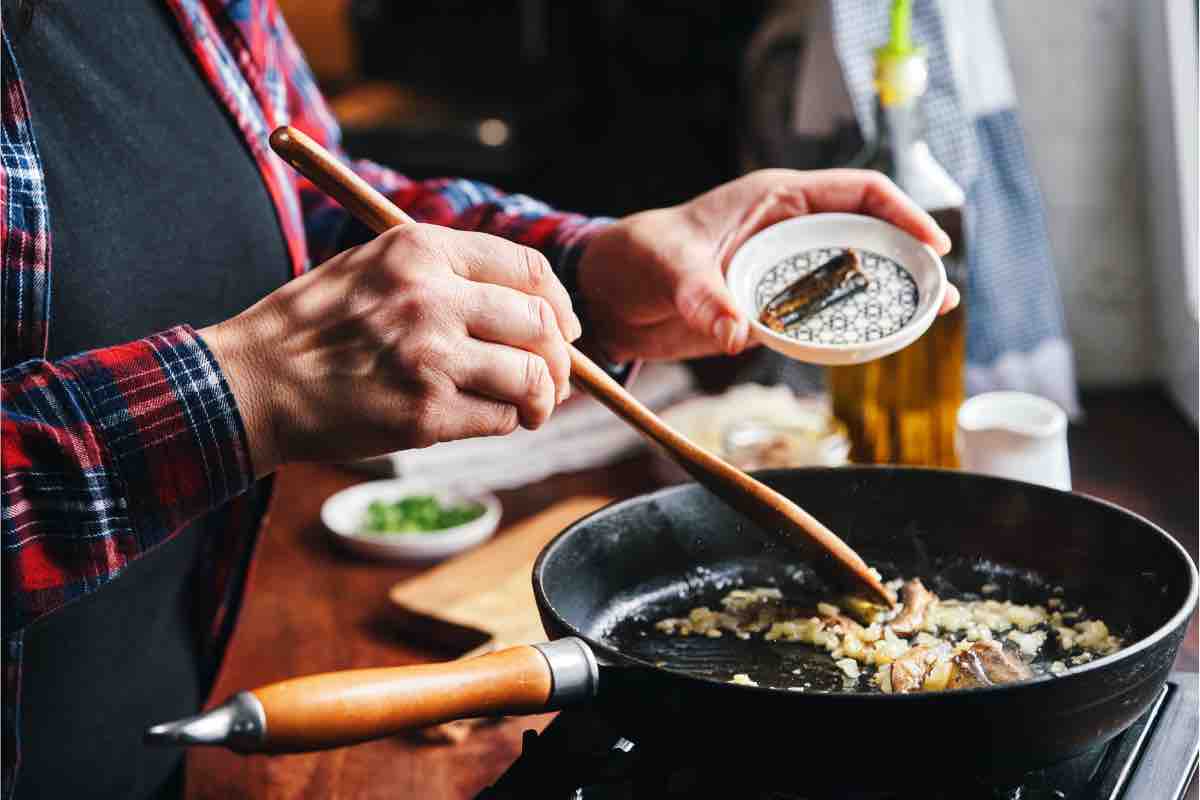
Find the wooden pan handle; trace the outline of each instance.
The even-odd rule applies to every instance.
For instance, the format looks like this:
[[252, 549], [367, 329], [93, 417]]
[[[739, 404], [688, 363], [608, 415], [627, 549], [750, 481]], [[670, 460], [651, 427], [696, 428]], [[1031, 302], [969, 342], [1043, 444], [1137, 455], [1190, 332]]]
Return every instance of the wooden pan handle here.
[[458, 719], [549, 711], [592, 698], [598, 688], [599, 668], [590, 648], [580, 639], [569, 637], [552, 642], [520, 646], [473, 658], [437, 664], [341, 671], [305, 676], [238, 693], [223, 704], [197, 716], [157, 725], [147, 731], [146, 740], [153, 745], [222, 745], [241, 752], [300, 752], [333, 748], [387, 736], [403, 731]]
[[551, 694], [552, 680], [546, 659], [532, 646], [521, 646], [466, 660], [437, 664], [343, 671], [295, 678], [251, 691], [261, 704], [266, 718], [266, 734], [260, 749], [269, 752], [297, 752], [337, 747], [451, 720], [497, 715], [532, 713], [546, 709]]

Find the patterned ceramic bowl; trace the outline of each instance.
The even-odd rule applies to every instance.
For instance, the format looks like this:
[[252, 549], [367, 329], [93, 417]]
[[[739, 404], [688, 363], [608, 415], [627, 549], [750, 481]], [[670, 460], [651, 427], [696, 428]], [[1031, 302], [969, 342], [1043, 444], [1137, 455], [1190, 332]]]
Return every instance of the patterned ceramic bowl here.
[[[899, 351], [922, 335], [934, 321], [948, 285], [943, 264], [934, 251], [907, 233], [881, 220], [861, 215], [829, 213], [797, 217], [770, 226], [746, 241], [734, 254], [725, 279], [739, 307], [752, 319], [751, 334], [771, 349], [801, 361], [827, 365], [862, 363]], [[758, 320], [764, 308], [786, 288], [851, 247], [861, 255], [861, 268], [870, 279], [865, 289], [788, 326], [784, 331], [773, 330]]]

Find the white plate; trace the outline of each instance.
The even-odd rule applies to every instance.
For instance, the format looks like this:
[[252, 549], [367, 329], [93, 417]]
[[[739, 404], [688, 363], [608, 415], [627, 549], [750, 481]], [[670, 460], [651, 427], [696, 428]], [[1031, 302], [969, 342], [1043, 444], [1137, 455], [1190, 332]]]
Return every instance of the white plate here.
[[[351, 551], [369, 558], [424, 561], [442, 559], [477, 545], [491, 537], [497, 529], [501, 516], [501, 505], [497, 497], [488, 492], [467, 487], [432, 488], [418, 480], [393, 479], [366, 482], [348, 488], [329, 497], [321, 507], [321, 521], [341, 545]], [[413, 495], [434, 495], [441, 504], [480, 503], [486, 508], [483, 515], [467, 523], [440, 531], [378, 534], [367, 532], [365, 526], [367, 508], [372, 501], [395, 502]]]
[[[730, 429], [740, 424], [757, 423], [780, 427], [790, 427], [812, 432], [812, 447], [795, 466], [841, 466], [846, 464], [849, 444], [843, 426], [833, 418], [827, 399], [820, 396], [798, 396], [785, 385], [765, 386], [750, 383], [734, 385], [720, 395], [703, 395], [690, 398], [663, 410], [659, 415], [666, 423], [704, 449], [722, 458], [727, 458], [723, 439]], [[651, 466], [658, 480], [665, 484], [675, 484], [691, 480], [687, 473], [658, 448], [651, 448]]]
[[[726, 275], [726, 281], [738, 306], [751, 320], [751, 335], [772, 349], [797, 360], [824, 365], [854, 364], [874, 360], [896, 352], [914, 341], [926, 331], [935, 319], [946, 292], [947, 281], [943, 263], [932, 249], [897, 227], [872, 217], [852, 214], [828, 213], [797, 217], [772, 225], [750, 238], [735, 252]], [[790, 257], [823, 248], [853, 248], [882, 256], [904, 267], [915, 283], [917, 291], [916, 307], [908, 321], [891, 333], [868, 341], [843, 344], [804, 341], [773, 331], [758, 321], [760, 311], [758, 291], [772, 269]]]

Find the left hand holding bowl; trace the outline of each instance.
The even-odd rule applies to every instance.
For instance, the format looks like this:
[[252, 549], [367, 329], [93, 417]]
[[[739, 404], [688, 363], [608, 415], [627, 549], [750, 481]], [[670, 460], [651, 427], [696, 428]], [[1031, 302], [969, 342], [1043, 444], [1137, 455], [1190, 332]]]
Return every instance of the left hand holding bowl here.
[[[771, 169], [757, 171], [718, 187], [683, 204], [629, 215], [596, 235], [584, 253], [579, 266], [579, 290], [592, 329], [588, 332], [594, 344], [611, 360], [691, 358], [719, 353], [738, 354], [750, 344], [749, 321], [736, 305], [723, 280], [731, 256], [744, 241], [764, 228], [791, 217], [824, 212], [850, 212], [878, 217], [902, 229], [943, 255], [950, 250], [950, 239], [934, 220], [883, 174], [868, 170], [838, 169], [811, 171]], [[948, 312], [959, 303], [959, 293], [950, 285], [940, 313]]]

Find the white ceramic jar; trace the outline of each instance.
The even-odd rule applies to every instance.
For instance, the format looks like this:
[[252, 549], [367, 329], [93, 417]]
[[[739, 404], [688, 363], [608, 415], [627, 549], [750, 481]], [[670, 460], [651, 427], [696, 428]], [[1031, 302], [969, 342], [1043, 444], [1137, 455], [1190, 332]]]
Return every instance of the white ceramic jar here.
[[963, 470], [1026, 481], [1070, 491], [1071, 483], [1067, 436], [1067, 418], [1065, 412], [1053, 402], [1039, 396], [1020, 392], [1000, 391], [977, 395], [964, 402], [957, 413], [956, 446]]

